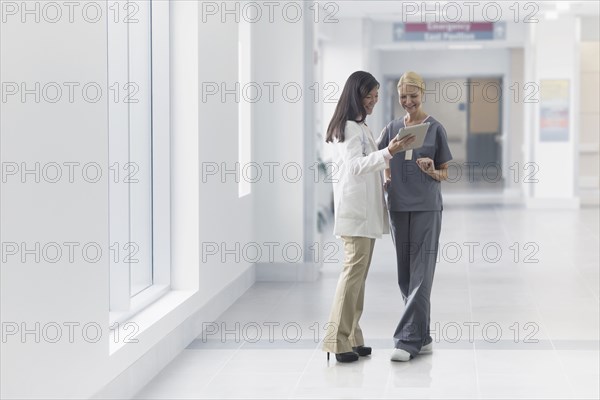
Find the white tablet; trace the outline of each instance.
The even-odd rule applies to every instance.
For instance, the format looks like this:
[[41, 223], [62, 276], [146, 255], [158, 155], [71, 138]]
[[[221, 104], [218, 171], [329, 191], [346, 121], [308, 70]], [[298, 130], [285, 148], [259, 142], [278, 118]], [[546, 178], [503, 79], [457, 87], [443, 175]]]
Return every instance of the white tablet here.
[[415, 135], [415, 139], [405, 150], [410, 150], [419, 148], [423, 146], [424, 140], [428, 130], [430, 123], [429, 122], [407, 127], [401, 128], [397, 135], [398, 140], [410, 135]]

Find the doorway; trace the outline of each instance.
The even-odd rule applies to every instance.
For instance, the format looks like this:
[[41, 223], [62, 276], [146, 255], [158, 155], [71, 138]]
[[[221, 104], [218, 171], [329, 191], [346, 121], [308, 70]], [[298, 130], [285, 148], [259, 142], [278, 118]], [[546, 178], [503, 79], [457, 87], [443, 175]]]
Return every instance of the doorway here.
[[[504, 188], [504, 179], [502, 173], [502, 77], [459, 77], [457, 78], [425, 78], [426, 91], [423, 101], [423, 109], [443, 124], [446, 131], [449, 146], [453, 159], [448, 181], [444, 182], [444, 191], [455, 193], [487, 193], [501, 194]], [[386, 88], [391, 106], [389, 116], [393, 119], [401, 118], [405, 113], [399, 104], [396, 85], [400, 77], [387, 79]]]

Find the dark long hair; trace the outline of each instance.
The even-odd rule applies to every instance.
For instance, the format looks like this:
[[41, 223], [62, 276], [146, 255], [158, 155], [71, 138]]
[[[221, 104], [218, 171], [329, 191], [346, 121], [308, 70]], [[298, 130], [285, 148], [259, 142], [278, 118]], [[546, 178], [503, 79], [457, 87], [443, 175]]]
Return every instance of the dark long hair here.
[[357, 71], [350, 75], [346, 82], [343, 90], [327, 130], [326, 142], [333, 142], [335, 138], [340, 142], [345, 141], [345, 127], [348, 120], [362, 122], [366, 119], [367, 113], [362, 103], [363, 99], [374, 89], [380, 87], [379, 83], [370, 73], [362, 71]]

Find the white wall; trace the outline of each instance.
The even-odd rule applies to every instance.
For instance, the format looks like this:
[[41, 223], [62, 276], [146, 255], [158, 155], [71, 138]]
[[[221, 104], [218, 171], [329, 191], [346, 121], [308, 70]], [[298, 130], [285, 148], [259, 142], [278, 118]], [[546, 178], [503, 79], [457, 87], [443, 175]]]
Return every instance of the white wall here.
[[[22, 103], [18, 95], [2, 103], [1, 134], [1, 162], [25, 162], [31, 167], [34, 163], [95, 162], [102, 166], [103, 176], [98, 183], [87, 183], [82, 177], [80, 168], [72, 184], [65, 175], [58, 183], [34, 182], [32, 176], [23, 184], [16, 175], [2, 184], [1, 219], [1, 241], [23, 243], [32, 248], [34, 243], [95, 242], [103, 249], [104, 256], [96, 263], [89, 263], [82, 259], [80, 246], [72, 264], [66, 254], [56, 263], [44, 261], [36, 262], [31, 255], [23, 263], [18, 256], [9, 257], [0, 269], [2, 323], [24, 323], [27, 329], [56, 322], [63, 330], [63, 339], [52, 344], [41, 335], [37, 344], [33, 333], [21, 340], [19, 333], [1, 342], [1, 394], [3, 398], [36, 397], [81, 397], [89, 395], [101, 382], [109, 365], [108, 310], [108, 161], [107, 93], [96, 103], [83, 101], [80, 85], [74, 102], [70, 104], [66, 91], [57, 103], [50, 103], [42, 97], [37, 104], [31, 95]], [[1, 82], [26, 82], [30, 89], [36, 83], [56, 82], [64, 89], [63, 82], [96, 83], [107, 89], [106, 48], [106, 24], [87, 22], [80, 18], [73, 23], [64, 18], [58, 23], [36, 22], [31, 16], [25, 24], [17, 14], [1, 24]], [[102, 330], [102, 339], [95, 343], [87, 342], [80, 332], [85, 323], [97, 323]], [[66, 322], [78, 322], [73, 343], [69, 343]], [[54, 331], [49, 331], [47, 337], [54, 337]]]
[[600, 25], [597, 20], [591, 17], [581, 18], [580, 68], [580, 80], [581, 84], [579, 116], [580, 120], [578, 180], [579, 181], [578, 194], [581, 199], [582, 204], [591, 205], [598, 205], [600, 201], [600, 181], [599, 177], [600, 169], [600, 148], [598, 134], [600, 130], [600, 95], [598, 90], [600, 75]]
[[[217, 164], [221, 173], [225, 169], [234, 170], [238, 161], [238, 102], [233, 94], [222, 98], [220, 89], [216, 96], [207, 95], [204, 102], [202, 88], [208, 83], [216, 83], [221, 89], [223, 83], [227, 89], [233, 89], [238, 81], [238, 25], [231, 15], [224, 24], [218, 16], [206, 16], [206, 22], [199, 23], [199, 66], [198, 73], [200, 89], [200, 100], [198, 112], [199, 130], [198, 135], [200, 171], [208, 171], [209, 165]], [[240, 198], [238, 194], [238, 185], [235, 174], [220, 174], [201, 176], [199, 201], [200, 219], [200, 251], [206, 262], [200, 261], [200, 282], [199, 291], [207, 299], [216, 293], [234, 277], [252, 265], [247, 258], [242, 257], [239, 251], [234, 254], [227, 254], [226, 251], [242, 247], [253, 240], [253, 204], [256, 199], [256, 193]], [[207, 245], [216, 243], [219, 249], [216, 255], [210, 255]], [[203, 255], [202, 248], [207, 249]], [[199, 12], [202, 16], [202, 5]]]
[[[322, 45], [323, 52], [322, 56], [323, 62], [323, 81], [326, 83], [334, 83], [337, 87], [337, 92], [333, 98], [337, 101], [331, 102], [323, 103], [323, 133], [326, 135], [327, 128], [331, 119], [347, 78], [354, 72], [360, 70], [365, 70], [368, 66], [364, 56], [363, 41], [364, 26], [362, 19], [349, 19], [340, 19], [338, 23], [332, 24], [323, 24], [319, 26], [322, 28], [323, 47]], [[329, 145], [324, 147], [324, 153], [327, 160], [330, 159]], [[373, 115], [367, 122], [369, 123], [376, 120]]]
[[[242, 259], [238, 264], [232, 256], [222, 263], [219, 254], [201, 263], [202, 242], [249, 242], [253, 236], [253, 195], [239, 200], [237, 181], [200, 183], [199, 161], [237, 162], [237, 103], [201, 103], [197, 81], [237, 81], [237, 30], [235, 24], [200, 24], [199, 5], [188, 1], [171, 2], [172, 25], [175, 42], [171, 50], [172, 96], [172, 238], [174, 242], [172, 260], [175, 290], [133, 318], [139, 326], [138, 343], [109, 347], [108, 232], [108, 156], [107, 97], [96, 103], [63, 101], [56, 104], [14, 101], [2, 102], [2, 162], [97, 162], [105, 173], [98, 183], [90, 184], [79, 179], [75, 184], [21, 183], [18, 176], [2, 184], [1, 196], [2, 242], [33, 242], [96, 242], [105, 250], [102, 259], [95, 263], [78, 262], [38, 263], [31, 256], [23, 264], [18, 256], [11, 257], [1, 268], [1, 314], [3, 324], [14, 322], [32, 329], [35, 324], [77, 322], [73, 344], [68, 342], [68, 329], [63, 326], [63, 339], [52, 344], [42, 336], [37, 344], [32, 333], [22, 342], [19, 335], [11, 336], [1, 343], [2, 398], [87, 398], [97, 393], [122, 399], [132, 394], [149, 380], [200, 332], [204, 321], [211, 321], [229, 306], [253, 281], [253, 266]], [[95, 82], [107, 88], [106, 20], [95, 23], [21, 23], [18, 15], [1, 27], [1, 82]], [[97, 343], [88, 343], [81, 335], [81, 324], [97, 323], [103, 335]]]
[[[304, 52], [305, 28], [302, 22], [292, 23], [277, 17], [272, 24], [265, 19], [252, 25], [253, 80], [260, 85], [270, 81], [276, 84], [273, 101], [269, 101], [266, 91], [263, 97], [254, 104], [253, 161], [262, 166], [263, 177], [253, 186], [254, 200], [253, 214], [255, 241], [265, 249], [261, 262], [265, 264], [284, 263], [295, 259], [296, 253], [294, 248], [300, 247], [303, 253], [307, 250], [304, 245], [305, 232], [304, 219], [305, 202], [303, 179], [311, 179], [312, 172], [305, 163], [305, 134], [316, 134], [311, 130], [306, 131], [306, 125], [312, 127], [312, 121], [305, 118], [304, 101], [313, 102], [313, 91], [308, 90], [312, 82], [305, 82], [305, 68], [312, 68], [311, 61], [306, 59]], [[278, 163], [273, 165], [273, 182], [268, 181], [268, 163]], [[266, 242], [275, 243], [272, 256], [267, 251]], [[283, 249], [287, 245], [293, 246], [288, 253], [284, 254]], [[299, 97], [295, 87], [300, 87], [303, 93]], [[302, 179], [296, 180], [296, 172], [302, 173]], [[303, 258], [297, 262], [302, 264]]]
[[386, 51], [381, 53], [381, 74], [385, 76], [396, 76], [407, 70], [412, 70], [425, 77], [461, 77], [495, 75], [503, 75], [507, 73], [509, 58], [507, 49], [487, 49], [463, 51], [440, 49], [436, 50], [421, 50], [399, 51], [390, 52]]
[[[508, 99], [508, 116], [507, 136], [505, 141], [508, 145], [510, 150], [506, 155], [511, 165], [517, 165], [520, 172], [524, 172], [523, 168], [526, 162], [530, 162], [530, 159], [525, 159], [525, 140], [526, 134], [524, 114], [525, 108], [523, 103], [524, 99], [523, 94], [525, 90], [521, 90], [519, 100], [515, 102], [512, 96]], [[523, 89], [526, 83], [524, 75], [525, 67], [524, 52], [524, 48], [514, 48], [510, 50], [510, 70], [509, 74], [512, 82], [520, 82], [519, 87]], [[513, 175], [512, 178], [509, 174], [506, 180], [507, 189], [516, 191], [520, 190], [522, 195], [525, 196], [526, 192], [522, 187], [525, 183], [523, 179], [515, 179]]]

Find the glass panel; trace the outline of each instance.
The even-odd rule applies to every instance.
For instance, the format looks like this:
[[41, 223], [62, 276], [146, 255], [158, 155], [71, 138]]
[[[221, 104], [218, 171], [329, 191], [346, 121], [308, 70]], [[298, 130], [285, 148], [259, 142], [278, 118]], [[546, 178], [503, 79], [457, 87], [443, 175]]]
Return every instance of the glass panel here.
[[129, 205], [130, 217], [130, 241], [128, 248], [124, 248], [125, 254], [130, 254], [130, 280], [132, 297], [153, 284], [152, 235], [152, 83], [151, 79], [152, 73], [151, 52], [152, 46], [150, 1], [135, 1], [136, 8], [135, 20], [128, 24], [129, 86], [129, 158], [130, 164], [125, 169], [125, 173], [129, 178], [130, 201]]

